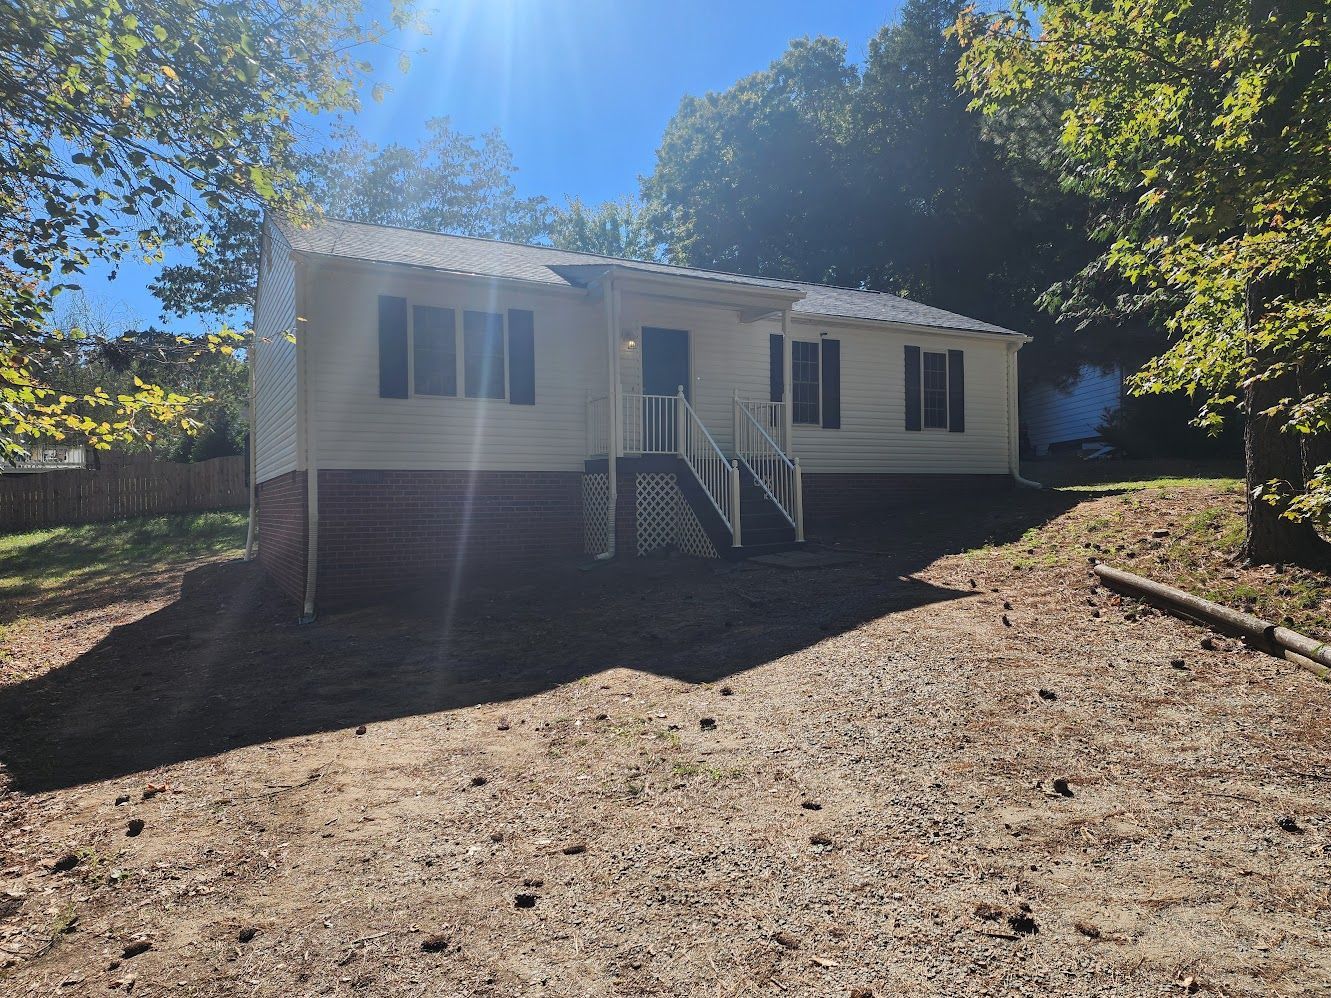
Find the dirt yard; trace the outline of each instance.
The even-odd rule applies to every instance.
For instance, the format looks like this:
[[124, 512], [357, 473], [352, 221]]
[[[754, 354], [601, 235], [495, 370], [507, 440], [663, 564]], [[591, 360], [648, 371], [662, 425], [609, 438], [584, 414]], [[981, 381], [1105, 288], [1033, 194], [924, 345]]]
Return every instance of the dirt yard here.
[[543, 570], [520, 579], [447, 586], [394, 606], [329, 615], [304, 628], [255, 567], [209, 555], [167, 575], [33, 600], [6, 635], [0, 729], [0, 994], [507, 996], [691, 995], [1331, 995], [1331, 688], [1289, 665], [1097, 589], [1088, 558], [1197, 583], [1308, 626], [1327, 619], [1325, 579], [1235, 568], [1225, 551], [1239, 494], [1230, 487], [1190, 485], [1143, 491], [1095, 490], [1014, 494], [998, 506], [937, 506], [860, 533], [818, 536], [854, 558], [839, 567], [800, 571], [679, 559]]

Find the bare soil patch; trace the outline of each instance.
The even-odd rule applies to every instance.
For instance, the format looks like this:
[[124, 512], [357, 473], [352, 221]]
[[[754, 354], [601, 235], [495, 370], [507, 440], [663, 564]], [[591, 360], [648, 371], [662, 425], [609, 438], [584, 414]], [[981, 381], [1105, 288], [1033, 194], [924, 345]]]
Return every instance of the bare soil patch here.
[[[7, 994], [374, 995], [1331, 994], [1331, 791], [1326, 688], [1295, 668], [1096, 588], [1086, 559], [1100, 556], [1151, 575], [1180, 571], [1202, 529], [1185, 519], [1237, 501], [1232, 490], [1202, 486], [1126, 494], [1016, 493], [997, 504], [940, 506], [819, 539], [857, 561], [809, 571], [675, 559], [448, 584], [392, 605], [329, 615], [305, 628], [253, 565], [204, 560], [176, 582], [27, 617], [0, 695], [0, 992]], [[1272, 595], [1282, 582], [1231, 565], [1219, 540], [1189, 569], [1252, 588], [1303, 623], [1326, 612], [1324, 580], [1301, 576], [1290, 597]]]

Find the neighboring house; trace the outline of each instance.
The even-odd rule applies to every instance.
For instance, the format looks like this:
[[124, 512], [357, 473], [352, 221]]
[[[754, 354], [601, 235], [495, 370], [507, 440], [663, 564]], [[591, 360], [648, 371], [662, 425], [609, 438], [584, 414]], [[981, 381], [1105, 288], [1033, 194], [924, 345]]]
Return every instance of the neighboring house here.
[[81, 444], [37, 443], [29, 446], [29, 457], [12, 465], [0, 462], [0, 474], [31, 473], [65, 470], [84, 469], [87, 464], [85, 447]]
[[1103, 444], [1098, 429], [1109, 414], [1118, 410], [1122, 402], [1124, 376], [1120, 367], [1103, 370], [1093, 366], [1083, 366], [1074, 381], [1062, 389], [1046, 384], [1035, 385], [1026, 392], [1022, 408], [1024, 428], [1033, 454], [1039, 456], [1074, 451]]
[[272, 219], [265, 224], [255, 323], [253, 428], [259, 557], [283, 589], [314, 613], [314, 599], [343, 601], [477, 565], [508, 565], [549, 556], [646, 554], [664, 547], [701, 555], [744, 556], [798, 544], [809, 521], [884, 511], [929, 493], [1010, 485], [1017, 472], [1016, 352], [1027, 336], [890, 295], [621, 260], [549, 248], [338, 221], [302, 227]]

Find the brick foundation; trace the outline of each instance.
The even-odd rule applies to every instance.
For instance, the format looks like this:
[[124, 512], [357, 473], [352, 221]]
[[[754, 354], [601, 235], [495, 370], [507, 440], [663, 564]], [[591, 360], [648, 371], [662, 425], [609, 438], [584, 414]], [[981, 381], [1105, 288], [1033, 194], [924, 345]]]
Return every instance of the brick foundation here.
[[306, 569], [307, 510], [306, 503], [306, 477], [304, 472], [293, 472], [257, 484], [258, 559], [282, 591], [298, 601], [303, 601]]
[[841, 520], [852, 520], [898, 509], [930, 499], [1002, 492], [1013, 489], [1013, 481], [1006, 475], [850, 474], [805, 474], [803, 478], [805, 526]]
[[582, 554], [583, 538], [581, 472], [360, 471], [332, 470], [319, 472], [320, 499], [318, 597], [319, 606], [349, 603], [453, 574]]

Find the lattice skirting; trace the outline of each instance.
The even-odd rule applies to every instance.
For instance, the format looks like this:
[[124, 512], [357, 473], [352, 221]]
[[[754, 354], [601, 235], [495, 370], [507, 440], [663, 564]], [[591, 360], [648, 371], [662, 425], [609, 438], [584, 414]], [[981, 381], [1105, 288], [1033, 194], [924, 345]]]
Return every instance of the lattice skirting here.
[[642, 556], [662, 548], [673, 547], [684, 553], [698, 557], [717, 558], [717, 552], [679, 488], [674, 474], [656, 473], [636, 475], [636, 521], [637, 555]]
[[608, 505], [608, 474], [584, 474], [582, 480], [582, 489], [584, 524], [584, 541], [586, 554], [600, 554], [608, 549], [607, 519]]

